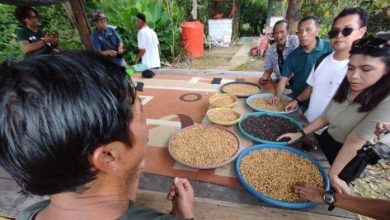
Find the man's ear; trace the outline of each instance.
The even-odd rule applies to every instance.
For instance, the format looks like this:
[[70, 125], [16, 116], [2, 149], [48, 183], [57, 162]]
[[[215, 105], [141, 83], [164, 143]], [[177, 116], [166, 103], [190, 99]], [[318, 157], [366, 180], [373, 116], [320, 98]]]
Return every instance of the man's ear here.
[[361, 35], [361, 38], [365, 36], [363, 35], [365, 35], [367, 31], [367, 27], [365, 25], [363, 28], [362, 26], [359, 30]]
[[116, 146], [114, 144], [115, 142], [111, 143], [107, 144], [109, 145], [104, 145], [100, 146], [92, 153], [91, 160], [92, 165], [94, 168], [103, 172], [107, 172], [108, 173], [117, 170], [120, 166], [119, 160], [118, 159], [119, 153]]
[[319, 28], [321, 27], [316, 27], [316, 35], [318, 35], [319, 34], [321, 29]]

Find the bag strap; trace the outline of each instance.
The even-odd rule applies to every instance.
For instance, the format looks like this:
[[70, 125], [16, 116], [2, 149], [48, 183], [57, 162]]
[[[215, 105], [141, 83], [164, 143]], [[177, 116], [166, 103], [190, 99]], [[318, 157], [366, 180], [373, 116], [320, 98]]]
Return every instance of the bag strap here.
[[329, 53], [322, 54], [317, 60], [314, 67], [314, 71], [316, 71], [316, 70], [320, 64], [328, 55], [332, 53], [333, 52], [327, 52]]
[[117, 47], [113, 46], [110, 42], [107, 41], [109, 40], [105, 39], [105, 37], [101, 35], [101, 34], [97, 32], [98, 38], [98, 39], [106, 44], [110, 47], [113, 48], [116, 50], [118, 49], [116, 49], [115, 48]]

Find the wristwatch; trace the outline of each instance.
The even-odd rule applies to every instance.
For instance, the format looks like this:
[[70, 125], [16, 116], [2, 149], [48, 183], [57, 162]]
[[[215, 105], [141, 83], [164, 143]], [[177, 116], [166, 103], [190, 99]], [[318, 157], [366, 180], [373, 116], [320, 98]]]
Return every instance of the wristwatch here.
[[296, 101], [297, 101], [298, 104], [301, 104], [301, 101], [296, 97], [294, 98], [292, 99]]
[[306, 135], [306, 134], [303, 129], [299, 128], [298, 127], [297, 132], [298, 132], [302, 134], [302, 137], [305, 137]]
[[335, 207], [334, 204], [336, 201], [336, 197], [334, 192], [332, 191], [326, 191], [323, 195], [323, 199], [325, 203], [329, 205], [328, 210], [328, 211], [332, 211]]

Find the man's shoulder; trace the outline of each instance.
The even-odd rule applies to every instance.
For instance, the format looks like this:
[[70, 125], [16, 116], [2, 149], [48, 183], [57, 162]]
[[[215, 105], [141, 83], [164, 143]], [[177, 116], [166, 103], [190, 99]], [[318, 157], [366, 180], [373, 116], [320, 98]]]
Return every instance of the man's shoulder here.
[[318, 57], [314, 65], [314, 71], [316, 74], [323, 71], [327, 72], [328, 67], [333, 65], [334, 64], [334, 60], [333, 58], [334, 52], [327, 52]]
[[317, 49], [325, 52], [329, 52], [332, 51], [332, 48], [330, 43], [328, 39], [318, 38], [316, 38], [320, 41], [319, 42], [317, 45]]
[[23, 26], [24, 27], [19, 27], [21, 28], [17, 29], [16, 33], [26, 33], [28, 31], [27, 28]]
[[16, 31], [16, 35], [19, 41], [21, 40], [25, 40], [24, 37], [25, 39], [28, 34], [27, 29], [24, 27], [22, 27]]
[[21, 212], [20, 212], [16, 218], [16, 220], [32, 220], [36, 214], [37, 213], [48, 206], [50, 202], [50, 200], [45, 200], [34, 204], [28, 207]]
[[141, 29], [142, 30], [146, 33], [152, 34], [150, 33], [154, 34], [153, 33], [155, 34], [155, 31], [151, 28], [148, 26]]
[[288, 38], [288, 43], [295, 46], [299, 45], [299, 41], [297, 36], [295, 35], [289, 35]]
[[116, 29], [113, 27], [109, 26], [108, 25], [106, 30], [111, 33], [117, 33]]
[[302, 58], [298, 55], [302, 54], [303, 49], [302, 49], [300, 45], [298, 46], [293, 50], [289, 53], [286, 59], [286, 60], [289, 59], [298, 59]]
[[132, 204], [130, 208], [128, 210], [120, 219], [121, 220], [125, 220], [132, 219], [130, 220], [145, 219], [155, 219], [166, 220], [177, 219], [177, 218], [171, 215], [157, 211], [153, 209], [145, 207], [138, 206], [137, 204]]
[[271, 53], [276, 53], [277, 52], [276, 48], [277, 46], [275, 41], [274, 43], [272, 43], [270, 47], [267, 51], [269, 50]]

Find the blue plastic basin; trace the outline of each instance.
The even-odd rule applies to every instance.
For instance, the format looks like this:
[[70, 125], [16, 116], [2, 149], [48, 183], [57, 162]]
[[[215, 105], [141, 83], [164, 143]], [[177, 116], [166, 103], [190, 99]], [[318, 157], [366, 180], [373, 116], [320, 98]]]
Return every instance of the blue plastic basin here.
[[[252, 100], [262, 98], [271, 98], [275, 95], [271, 93], [263, 93], [261, 94], [257, 94], [249, 96], [246, 100], [246, 105], [250, 107], [253, 111], [264, 112], [271, 113], [288, 114], [294, 112], [298, 109], [298, 105], [290, 111], [274, 111], [258, 108], [252, 105], [251, 102]], [[293, 99], [287, 96], [283, 95], [281, 97], [284, 99], [289, 100], [289, 101]]]
[[288, 146], [273, 145], [269, 144], [262, 144], [260, 145], [256, 145], [252, 147], [247, 148], [240, 153], [236, 161], [235, 167], [236, 175], [240, 182], [247, 191], [256, 197], [266, 202], [274, 205], [283, 207], [288, 208], [294, 208], [296, 209], [307, 208], [315, 205], [315, 203], [309, 201], [301, 202], [290, 202], [274, 199], [269, 197], [262, 193], [257, 191], [248, 184], [243, 177], [240, 170], [240, 165], [243, 159], [250, 153], [266, 149], [286, 150], [299, 156], [306, 158], [312, 162], [319, 170], [323, 178], [324, 186], [324, 190], [329, 190], [330, 186], [329, 178], [327, 173], [323, 167], [319, 163], [315, 158], [308, 154]]
[[[261, 143], [271, 144], [280, 145], [287, 145], [288, 143], [289, 142], [285, 142], [271, 141], [263, 139], [253, 136], [245, 131], [242, 127], [242, 123], [247, 117], [251, 116], [255, 116], [255, 117], [263, 115], [266, 115], [278, 117], [286, 119], [290, 122], [298, 129], [298, 128], [302, 128], [301, 124], [299, 122], [292, 118], [282, 114], [273, 113], [259, 112], [255, 112], [251, 113], [248, 113], [243, 115], [242, 118], [238, 124], [239, 125], [237, 125], [240, 132], [242, 134], [246, 137], [256, 142]], [[298, 140], [294, 142], [294, 143], [298, 141], [299, 139]]]

